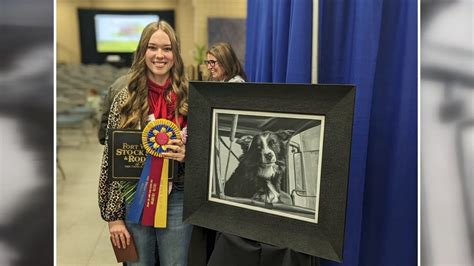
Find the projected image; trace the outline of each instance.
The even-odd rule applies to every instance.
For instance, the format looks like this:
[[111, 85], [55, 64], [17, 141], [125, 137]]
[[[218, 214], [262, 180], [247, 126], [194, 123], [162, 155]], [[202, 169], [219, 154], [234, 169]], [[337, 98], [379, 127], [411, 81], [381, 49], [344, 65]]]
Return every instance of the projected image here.
[[97, 14], [94, 18], [95, 22], [96, 40], [97, 51], [104, 53], [116, 52], [127, 53], [132, 52], [136, 49], [141, 33], [145, 26], [151, 22], [158, 21], [159, 17], [156, 15], [127, 15], [105, 14]]

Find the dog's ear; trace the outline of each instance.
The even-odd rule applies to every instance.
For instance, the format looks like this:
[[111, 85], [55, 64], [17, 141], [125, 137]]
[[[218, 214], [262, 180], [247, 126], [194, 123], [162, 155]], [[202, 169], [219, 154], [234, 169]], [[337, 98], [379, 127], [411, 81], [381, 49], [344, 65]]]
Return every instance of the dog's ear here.
[[242, 149], [243, 153], [246, 153], [248, 150], [253, 139], [253, 136], [248, 135], [244, 135], [236, 140], [236, 143], [240, 145]]
[[295, 131], [293, 130], [280, 130], [274, 133], [280, 138], [280, 139], [284, 141], [288, 141], [289, 140], [292, 135], [293, 137], [293, 135]]

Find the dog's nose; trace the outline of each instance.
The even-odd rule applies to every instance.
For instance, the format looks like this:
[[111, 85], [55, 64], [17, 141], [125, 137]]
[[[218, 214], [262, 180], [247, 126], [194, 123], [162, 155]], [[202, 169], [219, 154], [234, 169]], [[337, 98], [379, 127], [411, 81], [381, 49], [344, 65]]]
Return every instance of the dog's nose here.
[[265, 157], [268, 161], [269, 160], [273, 159], [273, 153], [272, 152], [269, 152], [265, 153]]

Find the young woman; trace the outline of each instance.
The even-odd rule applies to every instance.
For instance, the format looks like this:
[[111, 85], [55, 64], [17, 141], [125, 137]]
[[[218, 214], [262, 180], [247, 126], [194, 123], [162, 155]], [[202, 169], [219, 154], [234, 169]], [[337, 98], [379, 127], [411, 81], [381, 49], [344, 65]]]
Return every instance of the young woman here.
[[247, 78], [244, 70], [233, 49], [230, 44], [226, 43], [215, 43], [207, 52], [207, 60], [205, 60], [209, 73], [209, 81], [239, 82], [245, 82]]
[[[162, 118], [172, 121], [184, 130], [187, 123], [188, 101], [188, 81], [185, 76], [178, 39], [172, 27], [164, 21], [150, 23], [145, 27], [135, 53], [129, 76], [127, 86], [120, 90], [114, 98], [110, 111], [107, 128], [143, 129], [148, 121]], [[127, 215], [133, 210], [133, 201], [126, 203], [124, 193], [128, 193], [137, 187], [136, 183], [121, 181], [107, 181], [109, 168], [107, 162], [108, 145], [104, 149], [99, 186], [99, 204], [102, 218], [108, 222], [111, 239], [115, 246], [123, 248], [130, 243], [132, 235], [138, 251], [139, 261], [135, 263], [127, 263], [127, 265], [155, 265], [155, 246], [159, 252], [160, 265], [187, 265], [188, 248], [192, 230], [192, 225], [182, 223], [183, 199], [183, 185], [179, 183], [170, 183], [169, 187], [171, 191], [168, 196], [167, 213], [167, 228], [156, 228], [152, 225], [148, 226], [142, 221], [137, 223], [126, 220]], [[183, 162], [185, 158], [185, 146], [182, 140], [172, 140], [167, 144], [168, 152], [163, 153], [164, 158]], [[150, 180], [155, 172], [150, 171]], [[152, 160], [150, 167], [154, 168]]]

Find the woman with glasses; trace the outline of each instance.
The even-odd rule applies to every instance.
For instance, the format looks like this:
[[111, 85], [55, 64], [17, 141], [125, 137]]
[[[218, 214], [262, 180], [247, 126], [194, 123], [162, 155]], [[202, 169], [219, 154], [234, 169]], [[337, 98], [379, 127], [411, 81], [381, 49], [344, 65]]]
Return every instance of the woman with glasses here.
[[247, 79], [245, 72], [233, 49], [230, 44], [226, 43], [216, 43], [210, 47], [210, 48], [207, 52], [207, 60], [205, 60], [209, 72], [209, 76], [208, 80], [211, 81], [236, 82], [245, 82]]

